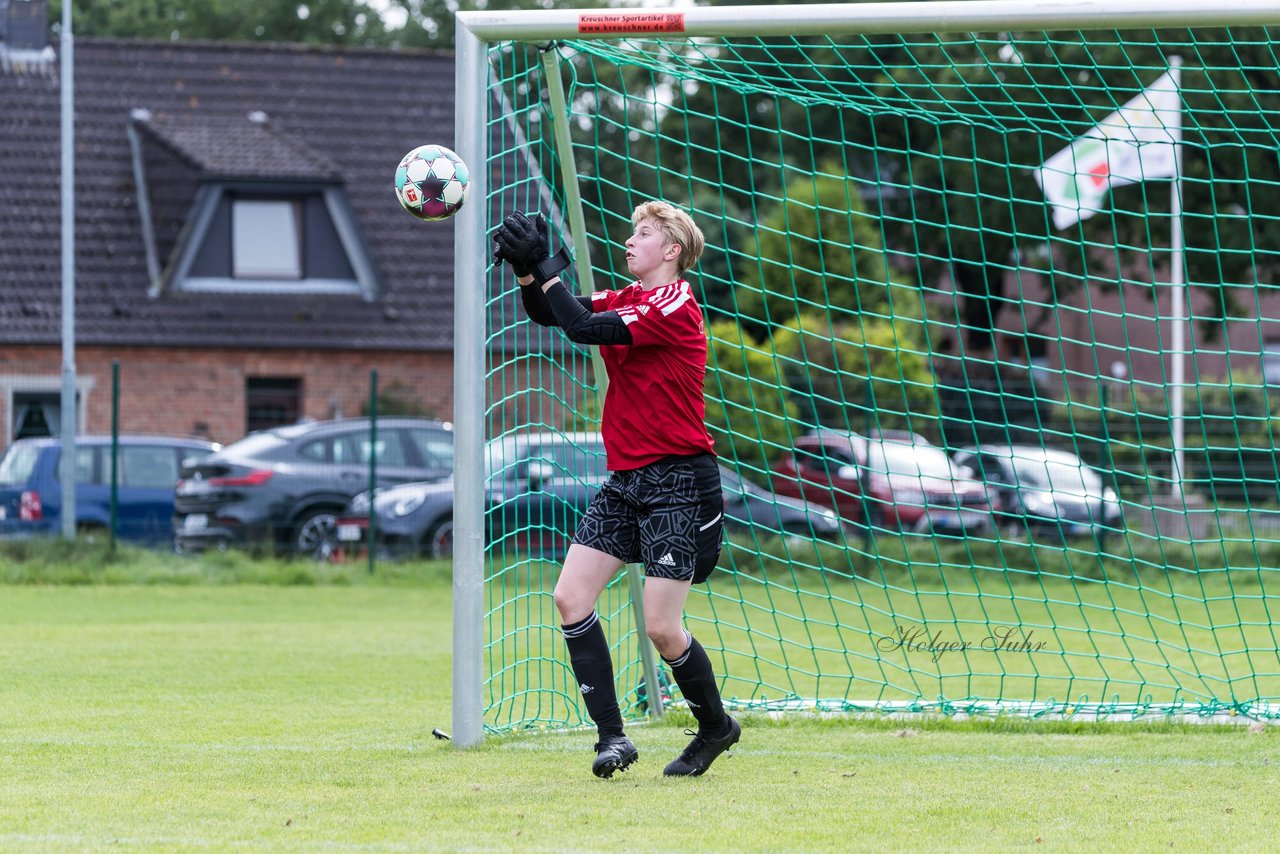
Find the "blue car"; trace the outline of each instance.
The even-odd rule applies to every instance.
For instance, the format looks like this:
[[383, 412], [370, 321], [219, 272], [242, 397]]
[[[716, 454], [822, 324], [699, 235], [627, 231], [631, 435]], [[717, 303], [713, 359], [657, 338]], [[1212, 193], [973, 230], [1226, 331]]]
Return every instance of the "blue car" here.
[[[117, 535], [120, 539], [151, 545], [171, 542], [175, 487], [182, 461], [218, 450], [221, 445], [198, 439], [157, 436], [120, 436], [117, 470]], [[0, 539], [58, 535], [62, 532], [61, 443], [58, 438], [27, 438], [14, 442], [0, 460]], [[76, 438], [76, 524], [81, 531], [106, 533], [110, 525], [111, 477], [110, 436], [82, 436]]]

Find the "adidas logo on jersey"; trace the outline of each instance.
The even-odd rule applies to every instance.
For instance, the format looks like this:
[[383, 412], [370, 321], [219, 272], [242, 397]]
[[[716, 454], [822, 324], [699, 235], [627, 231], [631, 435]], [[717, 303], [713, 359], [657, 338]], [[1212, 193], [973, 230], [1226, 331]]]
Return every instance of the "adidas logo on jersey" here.
[[658, 559], [657, 562], [659, 565], [670, 566], [675, 566], [676, 564], [672, 553], [668, 552]]

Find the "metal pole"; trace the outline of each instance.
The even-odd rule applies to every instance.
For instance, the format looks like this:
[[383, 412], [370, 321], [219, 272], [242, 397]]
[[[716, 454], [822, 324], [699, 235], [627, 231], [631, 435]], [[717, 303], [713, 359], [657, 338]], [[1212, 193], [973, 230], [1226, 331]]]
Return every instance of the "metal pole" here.
[[1108, 379], [1100, 376], [1098, 379], [1099, 383], [1099, 405], [1100, 431], [1104, 450], [1103, 462], [1108, 480], [1113, 487], [1118, 489], [1118, 482], [1116, 476], [1109, 430], [1109, 398]]
[[75, 347], [75, 297], [74, 112], [74, 67], [72, 27], [72, 2], [64, 0], [62, 10], [60, 88], [61, 106], [61, 276], [62, 344], [61, 383], [61, 459], [63, 463], [60, 470], [61, 502], [61, 532], [65, 538], [74, 538], [76, 531], [76, 508], [75, 441], [77, 426]]
[[[577, 278], [580, 290], [590, 293], [595, 291], [582, 202], [568, 122], [568, 108], [559, 66], [559, 54], [554, 46], [542, 52], [544, 71], [549, 93], [554, 138], [565, 192], [565, 204], [571, 225]], [[643, 672], [647, 685], [648, 707], [651, 718], [661, 718], [664, 713], [655, 651], [648, 637], [643, 604], [643, 569], [635, 563], [626, 565], [626, 571]], [[599, 399], [603, 401], [608, 389], [608, 378], [599, 347], [591, 349], [592, 367]]]
[[486, 280], [487, 169], [488, 63], [486, 47], [461, 21], [456, 31], [455, 114], [455, 149], [472, 167], [469, 201], [458, 214], [455, 236], [454, 329], [454, 416], [455, 438], [454, 479], [453, 651], [452, 742], [457, 747], [477, 746], [483, 739], [484, 568], [485, 432]]
[[369, 519], [367, 541], [368, 573], [373, 574], [375, 570], [377, 534], [376, 491], [377, 485], [377, 455], [378, 387], [378, 373], [376, 367], [370, 371], [370, 396], [369, 401], [370, 423], [370, 438], [371, 446], [369, 464]]
[[110, 533], [109, 540], [111, 552], [115, 552], [118, 522], [119, 446], [119, 360], [113, 360], [112, 367], [112, 395], [111, 440], [110, 491]]
[[[590, 293], [595, 292], [593, 268], [591, 264], [581, 195], [568, 122], [568, 106], [559, 67], [559, 53], [553, 46], [542, 52], [544, 75], [548, 85], [554, 141], [558, 156], [565, 197], [565, 208], [568, 214], [574, 251], [575, 271], [580, 290]], [[593, 369], [596, 373], [598, 394], [602, 397], [607, 389], [607, 377], [598, 348], [592, 350]]]
[[1183, 237], [1181, 200], [1182, 190], [1181, 115], [1180, 75], [1181, 57], [1173, 56], [1169, 61], [1174, 88], [1179, 93], [1178, 126], [1175, 131], [1178, 141], [1174, 148], [1174, 175], [1171, 188], [1171, 268], [1170, 275], [1172, 310], [1171, 314], [1172, 334], [1172, 439], [1173, 455], [1170, 494], [1174, 500], [1182, 498], [1185, 473], [1185, 430], [1184, 413], [1186, 345], [1186, 321], [1187, 295], [1183, 266]]

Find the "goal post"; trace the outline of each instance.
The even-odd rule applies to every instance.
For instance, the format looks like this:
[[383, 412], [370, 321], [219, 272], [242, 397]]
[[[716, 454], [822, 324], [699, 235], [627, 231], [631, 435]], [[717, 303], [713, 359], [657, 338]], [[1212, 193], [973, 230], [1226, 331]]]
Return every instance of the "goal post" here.
[[[584, 724], [551, 600], [557, 557], [590, 490], [603, 372], [589, 351], [528, 324], [507, 272], [492, 265], [489, 232], [511, 210], [544, 210], [573, 254], [578, 289], [623, 285], [615, 256], [635, 203], [658, 196], [687, 208], [707, 233], [708, 250], [693, 276], [710, 334], [706, 413], [737, 504], [720, 572], [690, 596], [689, 621], [716, 663], [727, 705], [735, 710], [1218, 719], [1280, 717], [1280, 650], [1270, 616], [1280, 604], [1280, 290], [1280, 167], [1274, 149], [1280, 98], [1261, 71], [1275, 56], [1280, 0], [1245, 0], [1225, 8], [1197, 0], [1037, 3], [978, 1], [458, 13], [455, 148], [474, 168], [470, 200], [456, 218], [455, 297], [454, 744], [475, 745], [487, 732]], [[643, 636], [633, 576], [612, 584], [601, 601], [625, 715], [634, 719], [661, 708], [665, 689]], [[551, 435], [538, 466], [567, 486], [542, 490], [521, 470], [506, 493], [491, 486], [524, 463], [494, 457], [504, 438]]]

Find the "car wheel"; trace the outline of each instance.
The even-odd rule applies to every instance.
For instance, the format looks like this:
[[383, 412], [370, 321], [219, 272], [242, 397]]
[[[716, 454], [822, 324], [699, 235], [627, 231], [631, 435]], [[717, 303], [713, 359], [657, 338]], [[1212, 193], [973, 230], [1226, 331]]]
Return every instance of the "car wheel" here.
[[443, 520], [429, 531], [422, 540], [422, 553], [432, 559], [445, 559], [452, 556], [453, 546], [453, 525], [452, 518]]
[[296, 553], [320, 561], [331, 560], [337, 546], [336, 533], [336, 511], [325, 509], [312, 511], [303, 517], [295, 526], [294, 545]]
[[93, 544], [109, 539], [109, 532], [105, 526], [93, 523], [77, 523], [76, 528], [76, 537], [81, 541]]

